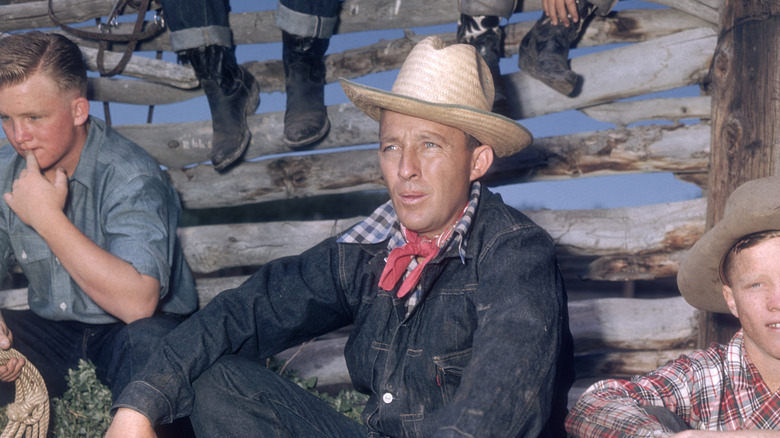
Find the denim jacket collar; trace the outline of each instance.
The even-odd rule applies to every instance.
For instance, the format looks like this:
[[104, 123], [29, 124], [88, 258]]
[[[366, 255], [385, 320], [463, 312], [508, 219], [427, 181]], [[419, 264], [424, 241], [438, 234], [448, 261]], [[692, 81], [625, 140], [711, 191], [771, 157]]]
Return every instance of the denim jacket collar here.
[[[338, 243], [377, 244], [387, 241], [387, 251], [404, 244], [405, 240], [401, 231], [397, 215], [392, 205], [392, 201], [388, 201], [379, 207], [368, 217], [348, 230], [338, 238]], [[461, 261], [465, 263], [468, 238], [468, 233], [479, 203], [481, 188], [481, 183], [476, 181], [472, 184], [469, 202], [465, 212], [455, 228], [453, 236], [445, 247], [443, 253], [447, 252], [452, 247], [457, 246]]]

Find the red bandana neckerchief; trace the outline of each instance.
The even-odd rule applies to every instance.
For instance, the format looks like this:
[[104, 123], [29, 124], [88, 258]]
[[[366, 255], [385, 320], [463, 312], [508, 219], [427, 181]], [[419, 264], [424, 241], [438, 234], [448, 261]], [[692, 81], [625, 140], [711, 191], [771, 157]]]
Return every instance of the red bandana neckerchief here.
[[401, 225], [407, 243], [391, 250], [385, 267], [379, 281], [379, 287], [388, 291], [392, 290], [407, 270], [413, 258], [418, 257], [424, 257], [403, 282], [397, 294], [397, 298], [402, 298], [412, 291], [418, 282], [425, 265], [437, 255], [441, 245], [446, 242], [468, 206], [468, 204], [456, 221], [444, 232], [432, 239], [421, 236]]

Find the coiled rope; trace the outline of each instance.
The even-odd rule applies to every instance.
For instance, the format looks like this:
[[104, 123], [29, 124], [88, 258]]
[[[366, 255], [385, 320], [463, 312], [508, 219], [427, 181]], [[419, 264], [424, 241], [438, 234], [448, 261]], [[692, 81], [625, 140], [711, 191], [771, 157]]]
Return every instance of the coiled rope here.
[[8, 350], [0, 350], [0, 365], [4, 365], [12, 358], [21, 358], [25, 360], [21, 375], [15, 382], [15, 401], [7, 406], [6, 413], [9, 421], [2, 433], [0, 438], [45, 438], [48, 430], [50, 411], [47, 389], [39, 372], [22, 354], [12, 348]]

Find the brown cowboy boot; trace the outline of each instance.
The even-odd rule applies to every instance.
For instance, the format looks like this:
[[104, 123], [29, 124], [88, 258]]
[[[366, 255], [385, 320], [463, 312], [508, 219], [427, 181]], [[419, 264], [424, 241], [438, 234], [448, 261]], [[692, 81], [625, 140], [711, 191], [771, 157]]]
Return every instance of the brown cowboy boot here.
[[472, 16], [461, 13], [457, 28], [457, 42], [473, 45], [485, 61], [489, 68], [494, 81], [495, 93], [493, 111], [499, 114], [507, 116], [509, 112], [507, 100], [500, 71], [499, 62], [503, 54], [503, 45], [504, 35], [503, 28], [499, 25], [500, 17], [496, 16]]
[[[544, 13], [522, 40], [519, 49], [518, 65], [521, 69], [560, 93], [567, 96], [572, 95], [579, 80], [579, 76], [570, 69], [568, 57], [570, 45], [579, 37], [583, 24], [596, 8], [592, 3], [584, 0], [578, 0], [577, 5], [579, 18], [578, 22], [565, 27], [563, 24], [553, 25], [550, 18]], [[602, 0], [602, 2], [610, 2], [613, 0]]]
[[328, 132], [330, 125], [324, 103], [325, 67], [323, 58], [329, 44], [329, 39], [324, 39], [309, 37], [300, 37], [283, 31], [283, 63], [286, 81], [286, 109], [284, 119], [284, 140], [287, 145], [294, 149], [308, 146], [322, 139]]
[[211, 45], [204, 48], [191, 49], [182, 53], [182, 58], [191, 64], [207, 98], [211, 112], [213, 133], [211, 159], [215, 170], [222, 171], [238, 160], [247, 148], [251, 136], [247, 123], [247, 117], [255, 112], [260, 102], [259, 87], [253, 76], [246, 70], [237, 64], [233, 48], [216, 45]]

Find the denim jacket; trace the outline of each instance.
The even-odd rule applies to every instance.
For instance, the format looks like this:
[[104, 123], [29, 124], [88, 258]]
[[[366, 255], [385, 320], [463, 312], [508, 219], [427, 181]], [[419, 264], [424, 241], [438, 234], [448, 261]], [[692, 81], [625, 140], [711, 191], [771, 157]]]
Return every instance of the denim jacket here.
[[325, 333], [353, 324], [344, 353], [354, 387], [371, 395], [362, 415], [370, 436], [440, 437], [455, 436], [562, 436], [568, 390], [573, 378], [571, 336], [569, 332], [566, 296], [549, 235], [519, 212], [505, 205], [499, 197], [483, 189], [475, 220], [470, 229], [465, 264], [453, 246], [426, 265], [421, 278], [423, 295], [408, 316], [405, 304], [393, 291], [381, 290], [377, 284], [388, 254], [386, 243], [370, 245], [338, 243], [336, 238], [327, 239], [299, 256], [284, 258], [267, 264], [238, 288], [223, 292], [166, 338], [162, 354], [151, 360], [143, 382], [131, 382], [113, 407], [131, 407], [155, 421], [169, 421], [190, 412], [193, 395], [190, 383], [223, 354], [232, 353], [263, 358]]

